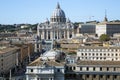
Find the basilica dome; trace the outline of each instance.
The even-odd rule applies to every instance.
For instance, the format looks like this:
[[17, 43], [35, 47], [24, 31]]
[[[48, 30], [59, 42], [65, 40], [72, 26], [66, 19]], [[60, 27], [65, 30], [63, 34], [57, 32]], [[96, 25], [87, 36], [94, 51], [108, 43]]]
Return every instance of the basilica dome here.
[[61, 9], [59, 3], [58, 3], [56, 8], [53, 12], [51, 18], [51, 22], [66, 22], [66, 19], [64, 11]]

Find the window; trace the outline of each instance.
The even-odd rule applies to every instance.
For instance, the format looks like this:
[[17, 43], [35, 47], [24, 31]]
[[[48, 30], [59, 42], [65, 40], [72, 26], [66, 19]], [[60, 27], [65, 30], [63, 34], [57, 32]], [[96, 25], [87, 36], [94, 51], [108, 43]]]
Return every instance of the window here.
[[51, 77], [50, 80], [53, 80]]
[[95, 67], [93, 67], [93, 71], [95, 71]]
[[106, 60], [106, 57], [104, 57], [104, 60]]
[[98, 60], [98, 57], [95, 58]]
[[107, 66], [107, 71], [109, 71], [109, 68]]
[[96, 78], [96, 75], [93, 75], [94, 78]]
[[3, 63], [0, 64], [3, 66]]
[[112, 56], [114, 55], [113, 53]]
[[98, 56], [98, 53], [96, 53], [96, 56]]
[[76, 78], [76, 74], [73, 74], [73, 77]]
[[0, 60], [3, 61], [3, 59]]
[[37, 78], [37, 80], [40, 80], [40, 78]]
[[103, 78], [103, 75], [100, 75], [100, 78]]
[[107, 78], [110, 78], [110, 75], [107, 75]]
[[114, 67], [114, 71], [116, 71], [116, 67]]
[[80, 71], [82, 71], [82, 67], [80, 67]]
[[87, 75], [87, 78], [89, 78], [89, 75]]
[[72, 70], [72, 67], [70, 67], [70, 70]]
[[30, 72], [33, 72], [33, 69], [31, 69]]
[[115, 80], [117, 77], [117, 75], [114, 75]]
[[82, 52], [82, 57], [84, 55]]
[[89, 71], [89, 68], [87, 66], [87, 71]]
[[60, 72], [60, 69], [57, 69], [57, 72]]
[[73, 71], [74, 70], [77, 68], [73, 67]]
[[100, 67], [100, 71], [102, 71], [102, 67]]
[[82, 78], [82, 75], [80, 73], [80, 78]]

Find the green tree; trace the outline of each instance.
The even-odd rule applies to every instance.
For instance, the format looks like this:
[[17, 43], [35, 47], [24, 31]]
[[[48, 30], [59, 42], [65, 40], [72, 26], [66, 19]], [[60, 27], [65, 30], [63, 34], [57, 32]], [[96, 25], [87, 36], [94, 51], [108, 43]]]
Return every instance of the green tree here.
[[99, 41], [109, 41], [110, 39], [110, 37], [108, 35], [104, 34], [102, 34], [99, 39], [101, 40]]

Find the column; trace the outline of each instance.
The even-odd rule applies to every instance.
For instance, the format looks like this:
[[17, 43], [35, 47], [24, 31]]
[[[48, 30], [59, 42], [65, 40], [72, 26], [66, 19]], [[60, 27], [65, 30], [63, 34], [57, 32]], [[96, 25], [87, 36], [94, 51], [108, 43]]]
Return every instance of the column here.
[[107, 75], [103, 75], [103, 80], [106, 80]]
[[48, 31], [46, 31], [46, 40], [48, 40]]
[[39, 53], [42, 49], [42, 46], [39, 42]]
[[61, 39], [62, 34], [61, 33], [61, 29], [59, 32], [59, 39]]
[[72, 31], [72, 37], [74, 37], [74, 28]]
[[67, 39], [67, 30], [65, 30], [65, 39]]
[[93, 80], [93, 75], [91, 75], [93, 74], [89, 75], [89, 79], [92, 80]]
[[53, 37], [53, 33], [54, 32], [50, 31], [50, 38], [52, 41]]
[[67, 39], [69, 39], [69, 30], [67, 30]]
[[53, 39], [55, 39], [55, 31], [53, 31]]
[[37, 43], [36, 44], [35, 42], [34, 47], [35, 45], [34, 52], [37, 52]]
[[58, 32], [58, 39], [60, 39], [59, 34], [59, 29]]
[[58, 30], [56, 31], [57, 33], [56, 32], [57, 36], [57, 40], [59, 36], [58, 35]]
[[41, 38], [42, 37], [41, 39], [45, 39], [44, 35], [45, 37], [44, 31], [43, 29], [42, 34]]
[[98, 75], [100, 74], [96, 75], [96, 80], [100, 80], [100, 75]]

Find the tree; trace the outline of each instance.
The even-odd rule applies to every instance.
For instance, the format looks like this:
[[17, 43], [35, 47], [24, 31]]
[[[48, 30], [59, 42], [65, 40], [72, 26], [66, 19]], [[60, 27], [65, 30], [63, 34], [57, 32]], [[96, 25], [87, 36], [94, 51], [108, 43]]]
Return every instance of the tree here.
[[99, 41], [109, 41], [110, 39], [110, 37], [108, 35], [104, 34], [102, 34], [99, 39], [101, 40]]

